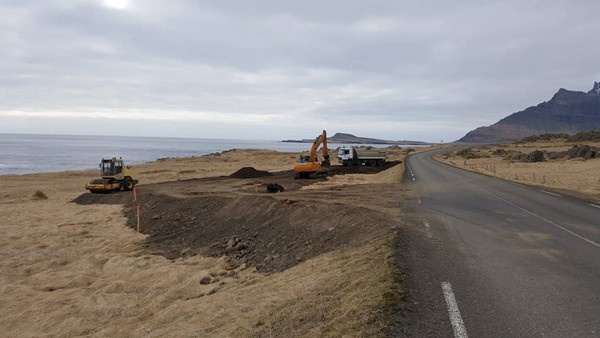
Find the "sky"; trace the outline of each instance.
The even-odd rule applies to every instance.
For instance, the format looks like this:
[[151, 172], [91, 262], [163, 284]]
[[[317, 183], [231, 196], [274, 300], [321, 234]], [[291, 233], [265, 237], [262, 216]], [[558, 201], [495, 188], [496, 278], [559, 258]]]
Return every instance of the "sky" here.
[[326, 1], [71, 0], [0, 0], [0, 133], [22, 133], [149, 136], [270, 140], [315, 138], [324, 129], [331, 135], [338, 132], [391, 140], [454, 141], [476, 127], [493, 124], [503, 117], [550, 99], [559, 88], [587, 91], [600, 79], [600, 40], [598, 36], [599, 0], [414, 1], [342, 0]]

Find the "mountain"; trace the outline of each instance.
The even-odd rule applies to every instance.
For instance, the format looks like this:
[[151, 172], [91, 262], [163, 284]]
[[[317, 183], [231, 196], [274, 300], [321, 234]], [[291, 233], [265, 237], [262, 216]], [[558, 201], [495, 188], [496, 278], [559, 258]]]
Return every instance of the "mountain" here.
[[[362, 137], [358, 137], [354, 135], [345, 133], [337, 133], [332, 136], [327, 138], [327, 142], [331, 143], [346, 144], [375, 144], [398, 145], [428, 145], [429, 143], [418, 141], [406, 141], [408, 140], [398, 141], [385, 140], [370, 138]], [[305, 139], [301, 140], [284, 140], [281, 142], [311, 143], [314, 143], [314, 139]]]
[[546, 133], [564, 133], [573, 134], [583, 131], [594, 129], [600, 129], [600, 82], [594, 82], [594, 87], [588, 92], [572, 91], [561, 88], [550, 100], [528, 108], [522, 111], [514, 113], [494, 124], [487, 127], [481, 127], [471, 131], [456, 142], [473, 143], [490, 143], [509, 142], [521, 139], [528, 136]]

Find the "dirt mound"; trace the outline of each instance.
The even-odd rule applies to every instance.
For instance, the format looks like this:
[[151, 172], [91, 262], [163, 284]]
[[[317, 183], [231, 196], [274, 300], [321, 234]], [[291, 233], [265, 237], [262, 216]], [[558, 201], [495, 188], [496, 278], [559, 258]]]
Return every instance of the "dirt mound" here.
[[121, 191], [105, 194], [84, 193], [79, 196], [70, 202], [82, 205], [107, 204], [110, 205], [122, 204], [124, 205], [133, 203], [134, 196], [132, 191]]
[[[364, 208], [349, 207], [344, 205], [290, 200], [281, 200], [266, 196], [242, 196], [238, 197], [212, 196], [202, 196], [191, 198], [177, 198], [169, 196], [152, 194], [143, 197], [143, 206], [141, 214], [142, 232], [151, 235], [147, 238], [145, 246], [152, 252], [173, 259], [196, 253], [203, 253], [218, 257], [225, 255], [233, 267], [244, 263], [256, 267], [259, 271], [268, 272], [281, 271], [308, 259], [327, 252], [355, 244], [362, 243], [386, 233], [395, 222], [372, 210]], [[133, 220], [133, 209], [125, 208], [128, 219]]]
[[257, 170], [255, 168], [251, 167], [243, 167], [229, 176], [229, 177], [234, 178], [256, 178], [265, 176], [269, 176], [273, 175], [270, 172]]

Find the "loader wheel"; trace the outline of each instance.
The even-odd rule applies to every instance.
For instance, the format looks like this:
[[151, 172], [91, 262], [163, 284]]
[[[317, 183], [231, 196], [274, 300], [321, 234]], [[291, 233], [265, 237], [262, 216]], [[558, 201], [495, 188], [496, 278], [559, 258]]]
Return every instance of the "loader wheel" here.
[[126, 177], [123, 183], [123, 188], [125, 191], [129, 191], [133, 190], [134, 184], [133, 180], [129, 177]]

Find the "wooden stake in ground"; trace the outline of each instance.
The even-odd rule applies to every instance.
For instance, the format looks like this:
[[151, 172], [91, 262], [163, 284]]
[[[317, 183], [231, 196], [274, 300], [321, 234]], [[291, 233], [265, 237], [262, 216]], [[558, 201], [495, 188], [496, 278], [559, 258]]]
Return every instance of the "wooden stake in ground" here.
[[140, 204], [138, 204], [140, 203], [136, 204], [137, 216], [137, 224], [136, 226], [137, 232], [140, 232]]
[[136, 208], [136, 231], [139, 232], [140, 232], [140, 205], [137, 201], [137, 190], [134, 186], [133, 190], [134, 194], [134, 204]]

